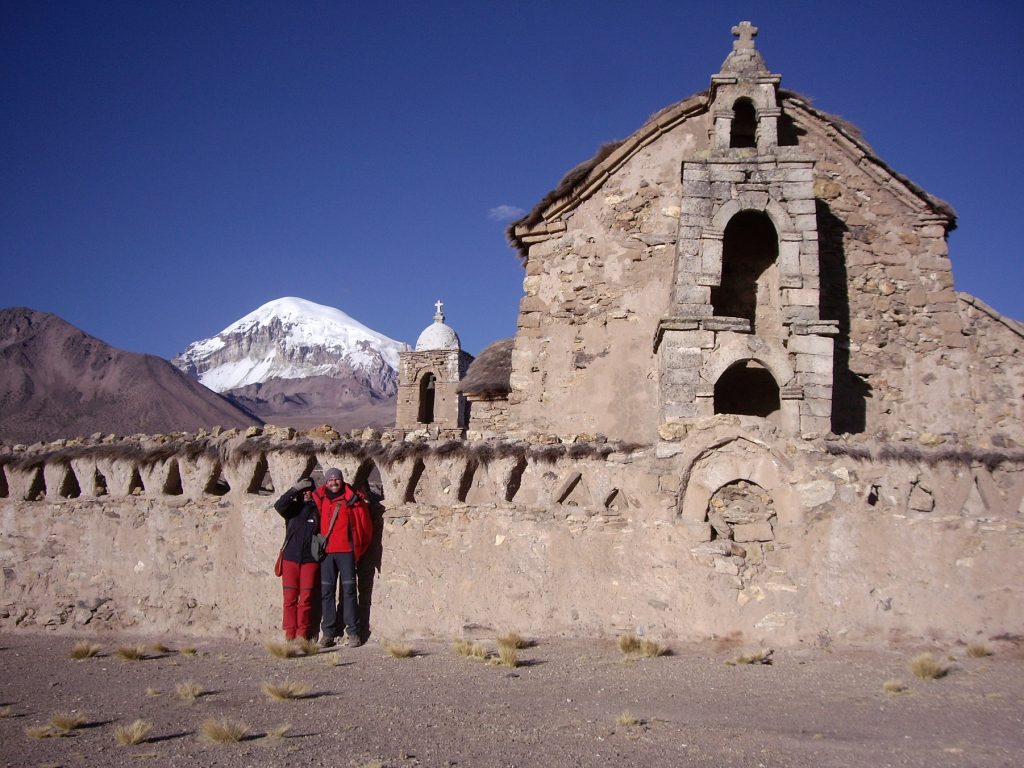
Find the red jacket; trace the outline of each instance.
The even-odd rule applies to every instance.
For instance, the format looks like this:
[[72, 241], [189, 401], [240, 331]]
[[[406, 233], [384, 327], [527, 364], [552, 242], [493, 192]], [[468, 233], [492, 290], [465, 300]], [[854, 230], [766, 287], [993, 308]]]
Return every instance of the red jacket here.
[[[338, 510], [337, 519], [326, 545], [326, 553], [354, 552], [357, 563], [370, 547], [373, 533], [373, 525], [366, 500], [345, 483], [341, 492], [333, 501], [327, 497], [326, 487], [322, 486], [314, 492], [313, 497], [320, 514], [320, 533], [326, 536], [330, 527], [332, 517], [336, 507]], [[351, 529], [351, 541], [349, 534]]]

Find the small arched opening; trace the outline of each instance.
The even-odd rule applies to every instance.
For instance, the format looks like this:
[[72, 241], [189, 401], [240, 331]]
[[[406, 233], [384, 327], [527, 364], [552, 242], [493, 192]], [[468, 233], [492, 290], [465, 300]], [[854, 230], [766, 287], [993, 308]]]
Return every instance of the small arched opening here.
[[781, 405], [779, 387], [770, 371], [756, 361], [747, 359], [733, 364], [716, 381], [714, 389], [714, 413], [757, 416], [767, 418], [779, 414]]
[[752, 331], [771, 314], [776, 314], [779, 297], [777, 269], [778, 243], [777, 231], [769, 216], [762, 211], [744, 210], [732, 217], [726, 227], [723, 238], [721, 279], [719, 285], [712, 288], [711, 297], [714, 316], [742, 318], [750, 321]]
[[730, 147], [739, 148], [756, 147], [756, 141], [757, 119], [755, 107], [749, 98], [739, 98], [733, 105], [733, 116], [730, 134]]
[[432, 373], [428, 372], [421, 377], [419, 388], [419, 399], [418, 422], [424, 424], [429, 424], [433, 423], [434, 419], [436, 384], [436, 378]]

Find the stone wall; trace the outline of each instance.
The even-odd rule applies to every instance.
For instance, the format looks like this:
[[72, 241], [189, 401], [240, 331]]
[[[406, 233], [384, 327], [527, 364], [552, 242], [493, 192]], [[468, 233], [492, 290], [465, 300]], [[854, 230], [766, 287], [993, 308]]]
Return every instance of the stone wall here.
[[761, 419], [718, 417], [685, 429], [675, 426], [651, 446], [561, 441], [552, 434], [528, 442], [457, 442], [317, 441], [302, 437], [225, 435], [215, 440], [155, 440], [99, 445], [42, 446], [3, 454], [0, 475], [0, 627], [34, 626], [269, 637], [276, 632], [280, 587], [270, 571], [284, 528], [270, 506], [278, 491], [315, 466], [338, 466], [357, 484], [378, 468], [383, 492], [383, 550], [371, 621], [377, 637], [460, 635], [475, 628], [543, 635], [606, 635], [628, 630], [684, 639], [734, 635], [783, 644], [931, 637], [963, 639], [1024, 632], [1021, 603], [1024, 580], [1024, 455], [902, 443], [789, 441]]

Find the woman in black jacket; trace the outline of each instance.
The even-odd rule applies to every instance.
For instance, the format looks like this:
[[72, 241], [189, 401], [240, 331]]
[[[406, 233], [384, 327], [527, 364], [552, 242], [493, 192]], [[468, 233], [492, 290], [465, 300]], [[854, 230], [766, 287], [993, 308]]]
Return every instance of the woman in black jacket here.
[[318, 509], [312, 499], [312, 493], [316, 488], [314, 481], [307, 477], [300, 480], [280, 497], [274, 505], [275, 509], [286, 521], [286, 535], [283, 550], [282, 572], [283, 602], [283, 627], [287, 641], [302, 637], [313, 640], [317, 637], [319, 596], [320, 567], [311, 554], [311, 541], [313, 536], [319, 532], [320, 525]]

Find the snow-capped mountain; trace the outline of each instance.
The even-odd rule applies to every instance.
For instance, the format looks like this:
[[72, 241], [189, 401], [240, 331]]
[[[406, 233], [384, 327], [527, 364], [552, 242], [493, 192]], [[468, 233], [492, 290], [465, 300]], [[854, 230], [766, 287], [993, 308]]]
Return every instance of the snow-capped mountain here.
[[210, 338], [194, 342], [171, 362], [209, 388], [227, 395], [266, 420], [281, 424], [291, 421], [300, 427], [337, 417], [337, 413], [394, 397], [397, 390], [398, 353], [406, 346], [361, 324], [342, 311], [292, 296], [266, 303]]

